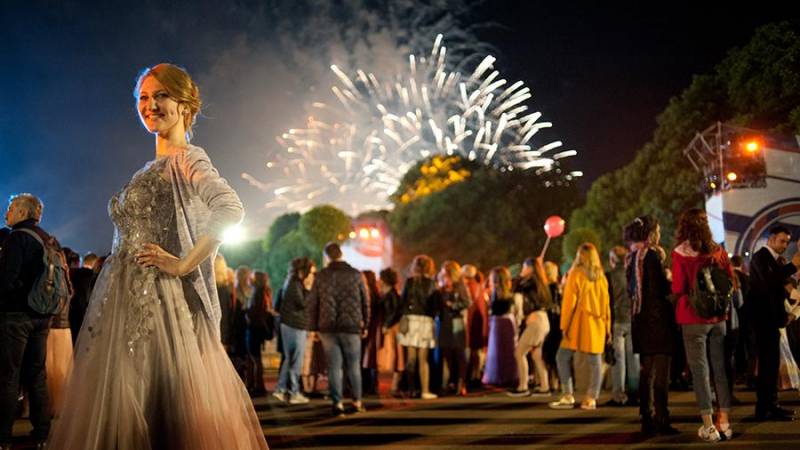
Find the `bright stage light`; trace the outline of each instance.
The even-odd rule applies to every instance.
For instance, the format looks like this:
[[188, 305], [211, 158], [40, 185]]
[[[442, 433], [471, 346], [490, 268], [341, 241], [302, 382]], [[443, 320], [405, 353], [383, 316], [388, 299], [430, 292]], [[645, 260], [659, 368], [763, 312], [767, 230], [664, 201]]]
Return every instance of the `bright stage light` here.
[[757, 141], [750, 141], [745, 144], [745, 146], [746, 150], [751, 153], [755, 152], [759, 149], [760, 145]]
[[238, 225], [229, 228], [225, 230], [223, 237], [223, 243], [227, 245], [235, 245], [240, 243], [245, 240], [245, 232], [242, 226]]
[[737, 180], [738, 176], [737, 175], [735, 172], [729, 172], [727, 175], [727, 179], [732, 182]]
[[373, 228], [370, 230], [370, 234], [372, 238], [379, 238], [380, 236], [380, 232], [377, 228]]
[[355, 239], [357, 236], [356, 232], [355, 231], [351, 231], [349, 234], [349, 238], [351, 239]]
[[359, 236], [361, 239], [365, 239], [369, 238], [370, 234], [368, 229], [364, 228], [361, 228], [359, 231]]

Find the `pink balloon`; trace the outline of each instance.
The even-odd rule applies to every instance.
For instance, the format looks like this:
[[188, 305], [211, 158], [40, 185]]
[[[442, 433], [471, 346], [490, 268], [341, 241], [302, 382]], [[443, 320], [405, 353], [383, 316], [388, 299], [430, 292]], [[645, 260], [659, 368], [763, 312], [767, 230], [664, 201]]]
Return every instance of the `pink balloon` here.
[[554, 238], [558, 237], [562, 235], [565, 229], [565, 221], [561, 217], [557, 216], [551, 216], [546, 219], [544, 227], [545, 232], [549, 238]]

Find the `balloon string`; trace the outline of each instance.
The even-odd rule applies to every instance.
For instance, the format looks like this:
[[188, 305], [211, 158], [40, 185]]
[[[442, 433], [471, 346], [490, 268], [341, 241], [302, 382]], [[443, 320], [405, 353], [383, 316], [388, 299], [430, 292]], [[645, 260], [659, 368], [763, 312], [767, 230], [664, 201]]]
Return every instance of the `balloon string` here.
[[541, 259], [542, 258], [544, 257], [552, 237], [548, 236], [545, 243], [540, 255]]

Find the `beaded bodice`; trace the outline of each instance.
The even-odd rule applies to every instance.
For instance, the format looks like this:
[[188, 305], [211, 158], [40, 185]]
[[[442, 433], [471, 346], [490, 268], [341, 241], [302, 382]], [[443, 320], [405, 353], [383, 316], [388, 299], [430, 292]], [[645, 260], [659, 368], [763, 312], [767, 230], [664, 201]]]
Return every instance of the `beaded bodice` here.
[[144, 243], [156, 243], [166, 250], [174, 250], [176, 238], [173, 225], [175, 212], [171, 182], [163, 178], [165, 158], [150, 163], [137, 173], [125, 187], [111, 198], [109, 205], [109, 213], [115, 225], [115, 234], [112, 252], [119, 256], [134, 254], [142, 250]]
[[[162, 303], [155, 283], [161, 272], [156, 267], [142, 267], [134, 257], [144, 249], [144, 244], [154, 243], [173, 255], [179, 253], [179, 244], [175, 222], [175, 210], [171, 182], [164, 178], [165, 159], [149, 163], [134, 175], [121, 191], [114, 195], [109, 202], [109, 213], [115, 226], [112, 254], [107, 263], [110, 269], [106, 292], [95, 309], [96, 319], [88, 329], [92, 338], [99, 336], [103, 328], [99, 322], [112, 292], [122, 295], [127, 306], [124, 322], [127, 352], [132, 356], [140, 341], [149, 337], [154, 329], [154, 318]], [[184, 301], [176, 304], [182, 324], [191, 328], [191, 317]], [[118, 285], [122, 273], [124, 282]]]

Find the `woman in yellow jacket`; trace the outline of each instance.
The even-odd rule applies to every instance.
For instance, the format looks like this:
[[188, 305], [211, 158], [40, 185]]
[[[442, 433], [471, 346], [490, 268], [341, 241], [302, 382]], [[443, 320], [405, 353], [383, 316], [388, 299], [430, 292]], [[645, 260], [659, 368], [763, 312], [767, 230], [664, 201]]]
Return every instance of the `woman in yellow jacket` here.
[[602, 355], [605, 344], [610, 335], [611, 319], [608, 285], [596, 247], [589, 243], [584, 243], [579, 248], [573, 265], [568, 275], [562, 300], [560, 326], [564, 336], [556, 356], [558, 373], [562, 391], [562, 396], [559, 401], [550, 403], [550, 407], [556, 409], [569, 409], [574, 407], [572, 363], [575, 352], [582, 354], [587, 361], [590, 368], [590, 379], [586, 395], [580, 406], [583, 409], [596, 409], [596, 400], [599, 395], [602, 378]]

